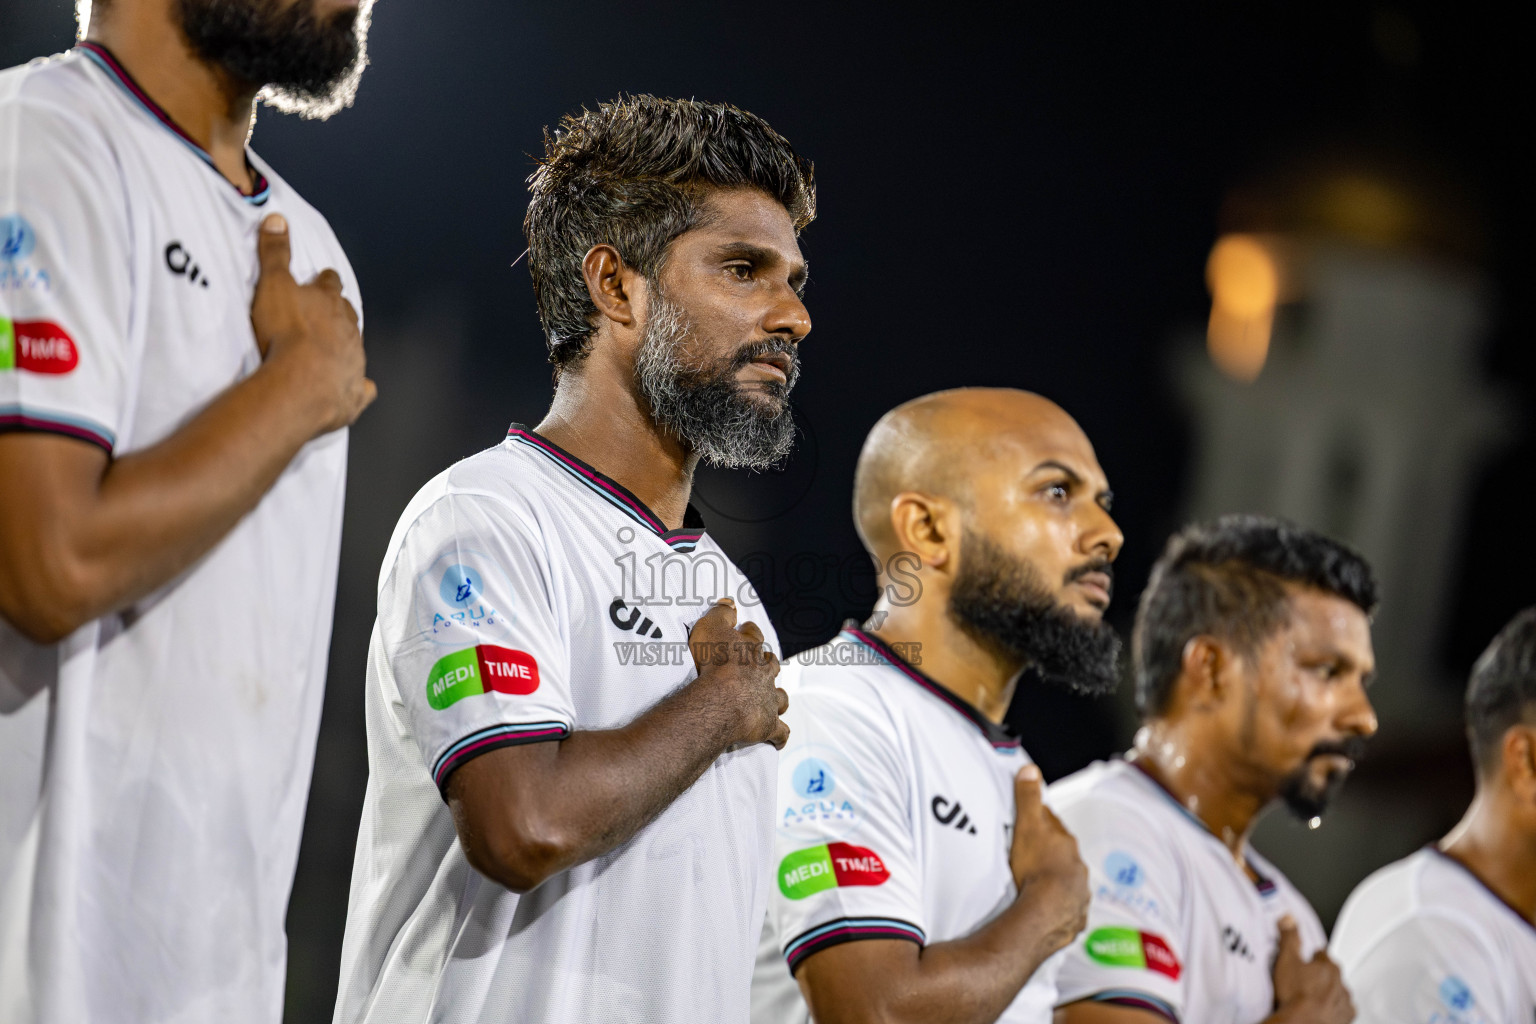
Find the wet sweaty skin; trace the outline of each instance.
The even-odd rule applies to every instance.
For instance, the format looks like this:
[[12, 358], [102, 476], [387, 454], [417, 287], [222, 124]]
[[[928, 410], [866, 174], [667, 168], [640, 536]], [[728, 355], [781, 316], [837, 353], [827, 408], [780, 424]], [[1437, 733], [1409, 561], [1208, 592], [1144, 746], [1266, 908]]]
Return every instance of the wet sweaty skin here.
[[1319, 813], [1363, 752], [1364, 741], [1376, 732], [1377, 721], [1366, 690], [1374, 675], [1375, 662], [1366, 613], [1347, 599], [1311, 588], [1289, 585], [1291, 612], [1288, 622], [1261, 646], [1251, 671], [1251, 684], [1238, 746], [1259, 773], [1275, 778], [1282, 794], [1299, 814]]
[[891, 501], [901, 493], [914, 491], [950, 500], [959, 511], [966, 527], [1033, 565], [1056, 601], [1090, 620], [1100, 619], [1109, 595], [1112, 563], [1124, 541], [1108, 510], [1110, 495], [1107, 479], [1084, 432], [1062, 408], [1037, 394], [1011, 389], [966, 388], [925, 396], [893, 409], [873, 429], [861, 453], [855, 483], [855, 512], [859, 530], [871, 552], [885, 565], [899, 551], [891, 519]]

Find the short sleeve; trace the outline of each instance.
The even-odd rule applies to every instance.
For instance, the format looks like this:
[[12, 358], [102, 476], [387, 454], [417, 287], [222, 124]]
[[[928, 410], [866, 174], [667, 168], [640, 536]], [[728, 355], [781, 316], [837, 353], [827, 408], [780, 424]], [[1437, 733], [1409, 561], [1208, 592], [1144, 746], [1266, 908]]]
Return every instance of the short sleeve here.
[[1182, 984], [1186, 961], [1181, 916], [1183, 882], [1179, 866], [1169, 851], [1153, 839], [1154, 829], [1138, 815], [1117, 804], [1087, 799], [1058, 807], [1048, 797], [1048, 803], [1077, 840], [1081, 857], [1089, 869], [1091, 896], [1087, 926], [1074, 943], [1061, 952], [1057, 974], [1057, 1006], [1090, 999], [1149, 1010], [1178, 1021], [1183, 1007]]
[[801, 687], [792, 698], [787, 718], [792, 738], [780, 759], [776, 814], [775, 884], [770, 895], [770, 918], [791, 973], [813, 953], [841, 943], [866, 939], [895, 939], [925, 943], [922, 894], [907, 776], [891, 748], [891, 725], [877, 721], [881, 709], [862, 705], [848, 695]]
[[1465, 926], [1449, 918], [1422, 916], [1408, 918], [1373, 944], [1363, 955], [1350, 956], [1341, 950], [1334, 951], [1357, 1010], [1356, 1024], [1437, 1024], [1448, 1021], [1500, 1021], [1516, 1019], [1502, 1004], [1502, 990], [1498, 980], [1499, 958], [1484, 947]]
[[382, 579], [379, 597], [379, 628], [382, 647], [424, 760], [441, 792], [455, 768], [480, 755], [505, 746], [565, 738], [575, 720], [569, 685], [568, 630], [553, 608], [549, 567], [539, 534], [521, 513], [496, 498], [456, 493], [436, 499], [405, 531], [393, 565]]
[[99, 135], [76, 115], [14, 97], [0, 106], [0, 430], [36, 430], [72, 436], [112, 451], [121, 430], [130, 378], [131, 255], [127, 205], [113, 155]]

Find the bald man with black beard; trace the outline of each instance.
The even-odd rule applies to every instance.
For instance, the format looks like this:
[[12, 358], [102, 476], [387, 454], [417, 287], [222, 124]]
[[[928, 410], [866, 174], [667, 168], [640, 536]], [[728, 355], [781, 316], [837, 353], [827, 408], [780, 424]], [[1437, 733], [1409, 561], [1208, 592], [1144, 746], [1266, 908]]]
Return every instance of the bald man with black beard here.
[[1103, 692], [1114, 685], [1118, 639], [1102, 620], [1123, 538], [1109, 514], [1109, 485], [1086, 435], [1060, 407], [1036, 394], [1006, 389], [963, 389], [924, 396], [890, 411], [870, 432], [857, 467], [854, 506], [860, 536], [877, 566], [881, 597], [865, 626], [850, 624], [831, 644], [803, 655], [788, 717], [792, 738], [781, 759], [775, 890], [754, 986], [755, 1024], [928, 1021], [1048, 1023], [1055, 989], [1041, 965], [1081, 930], [1089, 895], [1074, 840], [1041, 803], [1040, 773], [1002, 722], [1021, 672], [1031, 666], [1046, 679], [1081, 692]]

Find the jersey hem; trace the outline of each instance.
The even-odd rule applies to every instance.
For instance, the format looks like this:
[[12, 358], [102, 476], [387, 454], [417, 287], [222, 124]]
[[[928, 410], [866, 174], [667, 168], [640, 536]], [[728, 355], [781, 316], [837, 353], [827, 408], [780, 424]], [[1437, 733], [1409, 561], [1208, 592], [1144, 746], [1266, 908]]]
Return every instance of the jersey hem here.
[[1173, 1024], [1180, 1024], [1179, 1018], [1171, 1005], [1160, 999], [1138, 990], [1117, 989], [1099, 992], [1076, 1001], [1089, 1001], [1144, 1010], [1154, 1013]]
[[432, 772], [434, 781], [445, 801], [447, 782], [453, 771], [482, 754], [505, 747], [532, 743], [562, 740], [570, 735], [571, 729], [566, 723], [555, 721], [501, 724], [473, 732], [454, 743], [436, 760]]
[[824, 949], [847, 942], [871, 939], [896, 939], [914, 942], [921, 948], [926, 942], [925, 932], [919, 926], [899, 919], [845, 917], [821, 924], [802, 933], [786, 945], [784, 955], [791, 974], [811, 955]]
[[75, 438], [99, 446], [111, 456], [115, 446], [115, 436], [111, 431], [100, 425], [84, 419], [64, 416], [60, 414], [38, 415], [27, 412], [16, 406], [0, 406], [0, 432], [25, 432], [48, 433]]

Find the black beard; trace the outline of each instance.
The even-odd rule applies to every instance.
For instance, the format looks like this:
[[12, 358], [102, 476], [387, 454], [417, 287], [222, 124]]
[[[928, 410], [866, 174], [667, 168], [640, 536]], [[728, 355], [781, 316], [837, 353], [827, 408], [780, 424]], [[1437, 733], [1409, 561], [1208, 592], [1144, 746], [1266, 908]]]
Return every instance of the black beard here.
[[1121, 640], [1107, 622], [1084, 620], [1071, 609], [1056, 603], [1030, 563], [1013, 557], [986, 538], [967, 530], [962, 533], [961, 568], [950, 594], [948, 612], [966, 633], [985, 645], [996, 647], [1032, 665], [1047, 682], [1081, 695], [1099, 696], [1112, 692], [1119, 683], [1118, 660]]
[[1307, 769], [1313, 759], [1324, 754], [1342, 755], [1357, 764], [1364, 758], [1366, 741], [1360, 737], [1351, 737], [1341, 742], [1325, 741], [1317, 744], [1302, 763], [1282, 781], [1278, 794], [1288, 809], [1297, 819], [1306, 822], [1322, 817], [1346, 781], [1350, 772], [1344, 771], [1331, 774], [1321, 786], [1314, 784]]
[[301, 0], [284, 9], [269, 0], [176, 0], [182, 28], [193, 49], [203, 60], [220, 66], [242, 83], [278, 92], [278, 106], [323, 116], [351, 101], [363, 55], [363, 43], [359, 29], [359, 14], [367, 8], [344, 10], [323, 23], [314, 14], [312, 2]]
[[[653, 283], [653, 296], [635, 365], [635, 382], [656, 424], [673, 435], [709, 465], [731, 468], [767, 469], [788, 454], [793, 446], [795, 425], [787, 398], [799, 375], [798, 355], [793, 343], [776, 339], [763, 340], [709, 366], [690, 367], [681, 358], [692, 329], [682, 308], [666, 301]], [[740, 369], [755, 360], [774, 352], [785, 354], [791, 362], [786, 383], [771, 381], [753, 386], [773, 401], [765, 404], [734, 378]]]

